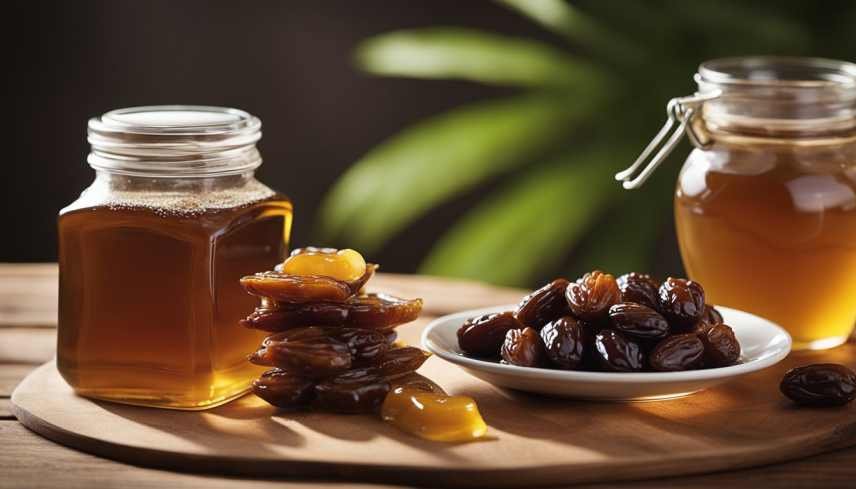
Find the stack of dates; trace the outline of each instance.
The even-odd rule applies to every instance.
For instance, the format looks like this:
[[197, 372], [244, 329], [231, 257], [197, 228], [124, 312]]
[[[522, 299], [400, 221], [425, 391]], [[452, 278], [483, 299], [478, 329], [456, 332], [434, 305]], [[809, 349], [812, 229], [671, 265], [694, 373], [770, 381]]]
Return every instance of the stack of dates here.
[[249, 360], [255, 364], [273, 367], [252, 383], [254, 393], [271, 404], [285, 408], [314, 408], [343, 413], [376, 412], [391, 388], [391, 382], [412, 373], [424, 363], [429, 354], [415, 347], [396, 346], [396, 327], [417, 318], [422, 307], [422, 299], [406, 300], [383, 294], [365, 294], [363, 288], [378, 266], [365, 263], [360, 255], [352, 250], [338, 250], [326, 248], [302, 248], [294, 251], [287, 260], [273, 271], [245, 277], [240, 282], [248, 293], [261, 297], [261, 305], [242, 322], [243, 326], [275, 333], [263, 340], [259, 349], [250, 355]]
[[520, 366], [575, 370], [591, 370], [616, 372], [653, 371], [674, 371], [729, 366], [739, 361], [741, 349], [733, 330], [725, 324], [718, 311], [706, 303], [703, 287], [695, 281], [671, 277], [660, 283], [647, 274], [631, 273], [616, 278], [602, 271], [592, 271], [574, 282], [559, 278], [526, 296], [515, 310], [471, 318], [458, 331], [459, 346], [465, 354], [485, 358], [499, 358], [506, 363]]

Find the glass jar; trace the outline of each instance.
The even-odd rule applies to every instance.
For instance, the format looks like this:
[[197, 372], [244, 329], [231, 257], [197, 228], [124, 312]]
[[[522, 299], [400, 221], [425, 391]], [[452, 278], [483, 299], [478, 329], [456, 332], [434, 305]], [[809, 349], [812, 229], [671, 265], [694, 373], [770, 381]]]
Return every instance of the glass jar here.
[[272, 267], [285, 256], [293, 212], [290, 200], [254, 179], [254, 171], [262, 162], [254, 143], [261, 138], [260, 121], [246, 112], [226, 108], [191, 106], [155, 106], [115, 110], [89, 121], [90, 165], [95, 171], [95, 180], [75, 202], [60, 211], [58, 223], [60, 277], [57, 362], [59, 372], [79, 395], [125, 403], [180, 409], [202, 409], [219, 405], [245, 393], [260, 370], [245, 360], [264, 335], [240, 326], [238, 321], [252, 311], [257, 301], [240, 289], [239, 277]]
[[[752, 312], [782, 325], [793, 337], [795, 349], [819, 349], [833, 347], [846, 341], [856, 322], [856, 64], [812, 58], [751, 57], [715, 60], [702, 64], [695, 78], [699, 88], [695, 96], [672, 101], [669, 115], [687, 131], [694, 146], [679, 176], [675, 197], [675, 219], [682, 258], [689, 277], [703, 284], [709, 302]], [[624, 185], [631, 188], [642, 182], [630, 182]]]

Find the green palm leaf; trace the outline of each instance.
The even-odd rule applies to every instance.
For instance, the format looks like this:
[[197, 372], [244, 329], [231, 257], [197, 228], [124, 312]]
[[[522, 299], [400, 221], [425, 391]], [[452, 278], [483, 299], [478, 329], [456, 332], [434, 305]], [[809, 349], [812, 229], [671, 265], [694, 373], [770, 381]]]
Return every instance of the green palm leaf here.
[[586, 91], [601, 83], [602, 76], [596, 68], [583, 61], [541, 42], [498, 35], [470, 29], [446, 27], [396, 31], [374, 37], [364, 42], [356, 50], [356, 61], [364, 71], [379, 75], [437, 79], [456, 78], [491, 84], [519, 86], [572, 86]]
[[562, 0], [496, 0], [514, 10], [571, 41], [585, 46], [593, 52], [600, 54], [615, 62], [625, 65], [638, 65], [647, 54], [636, 45], [627, 40], [623, 39], [621, 35], [611, 31], [592, 18]]
[[566, 137], [575, 124], [590, 115], [598, 103], [598, 97], [590, 95], [572, 103], [567, 99], [543, 94], [474, 104], [431, 118], [405, 130], [374, 149], [346, 172], [335, 185], [322, 204], [320, 237], [325, 240], [346, 236], [348, 245], [372, 251], [394, 234], [435, 205], [467, 190], [490, 177], [520, 165], [549, 146]]
[[588, 234], [586, 238], [574, 254], [574, 262], [569, 277], [576, 277], [593, 269], [600, 269], [616, 275], [639, 270], [649, 270], [656, 246], [664, 225], [672, 217], [671, 208], [673, 196], [671, 173], [664, 178], [656, 178], [649, 181], [643, 189], [632, 192], [624, 192], [619, 195], [620, 199]]
[[603, 148], [566, 156], [559, 160], [543, 166], [503, 189], [468, 214], [439, 240], [420, 269], [422, 273], [471, 278], [506, 285], [527, 285], [541, 273], [556, 268], [565, 256], [570, 245], [575, 242], [620, 189], [610, 177], [617, 165], [625, 162], [627, 157]]

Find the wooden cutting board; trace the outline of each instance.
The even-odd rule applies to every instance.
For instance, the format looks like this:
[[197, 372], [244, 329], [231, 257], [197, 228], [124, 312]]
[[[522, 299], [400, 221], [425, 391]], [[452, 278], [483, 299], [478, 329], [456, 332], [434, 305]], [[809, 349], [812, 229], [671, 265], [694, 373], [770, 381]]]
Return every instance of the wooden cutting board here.
[[[785, 369], [818, 360], [856, 364], [856, 345], [850, 344], [830, 352], [794, 354], [781, 364], [714, 389], [677, 400], [642, 403], [596, 403], [559, 400], [497, 389], [434, 357], [419, 371], [452, 392], [475, 397], [491, 431], [489, 440], [465, 444], [446, 444], [424, 441], [401, 432], [373, 417], [280, 412], [251, 395], [207, 412], [186, 412], [150, 409], [89, 400], [76, 396], [58, 375], [53, 362], [43, 365], [22, 382], [12, 396], [14, 413], [24, 425], [50, 439], [90, 453], [143, 466], [211, 473], [332, 479], [454, 487], [523, 487], [591, 481], [638, 479], [733, 469], [799, 458], [856, 443], [856, 405], [829, 409], [798, 409], [782, 398], [776, 387]], [[401, 336], [414, 343], [426, 319], [404, 327]]]

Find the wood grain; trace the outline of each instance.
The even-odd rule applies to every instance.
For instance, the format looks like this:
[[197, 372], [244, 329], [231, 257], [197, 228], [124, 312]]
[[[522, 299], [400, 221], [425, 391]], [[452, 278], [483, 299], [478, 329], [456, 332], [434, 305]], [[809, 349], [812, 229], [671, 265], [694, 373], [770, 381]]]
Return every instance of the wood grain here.
[[24, 364], [8, 364], [1, 367], [0, 370], [0, 398], [10, 396], [15, 386], [29, 373], [34, 369], [34, 365]]
[[[188, 488], [227, 489], [379, 489], [401, 486], [384, 486], [360, 484], [344, 484], [272, 480], [188, 474], [137, 467], [78, 452], [47, 441], [15, 422], [0, 422], [0, 439], [5, 449], [0, 450], [0, 489], [38, 488], [43, 489], [184, 489]], [[710, 489], [732, 488], [797, 489], [822, 487], [826, 489], [852, 488], [856, 469], [856, 449], [846, 449], [823, 455], [763, 468], [739, 470], [706, 475], [619, 483], [605, 483], [575, 486], [575, 489], [660, 489], [666, 487], [673, 489]]]
[[[131, 488], [146, 489], [183, 489], [187, 488], [226, 489], [239, 487], [245, 489], [317, 489], [321, 487], [317, 483], [301, 482], [265, 481], [246, 479], [240, 480], [208, 475], [184, 474], [136, 467], [111, 461], [62, 447], [46, 441], [17, 423], [0, 422], [0, 437], [6, 449], [0, 451], [0, 489], [19, 489], [28, 488], [51, 489], [127, 489]], [[382, 486], [358, 484], [339, 484], [325, 483], [324, 487], [339, 489], [382, 489]]]
[[56, 345], [56, 330], [47, 328], [28, 328], [0, 328], [0, 363], [25, 364], [39, 365], [54, 356]]
[[[45, 440], [24, 428], [10, 417], [8, 391], [0, 389], [0, 488], [42, 487], [47, 488], [171, 488], [202, 487], [218, 489], [228, 487], [253, 488], [380, 487], [373, 485], [334, 484], [330, 483], [270, 481], [177, 473], [136, 467], [81, 453]], [[54, 333], [40, 334], [37, 327], [55, 326], [56, 264], [18, 265], [0, 265], [0, 334], [5, 327], [17, 331], [8, 335], [0, 335], [0, 386], [7, 389], [30, 369], [53, 356]], [[850, 448], [808, 458], [756, 468], [655, 480], [575, 486], [593, 489], [640, 487], [645, 488], [769, 488], [774, 489], [814, 487], [837, 488], [852, 487], [856, 476], [856, 448]], [[479, 297], [483, 304], [514, 303], [519, 292], [501, 289], [496, 294], [490, 286], [480, 285], [482, 292], [470, 295], [466, 289], [457, 289], [452, 299], [444, 299], [443, 279], [427, 278], [438, 295], [447, 305], [440, 309], [457, 307], [448, 305], [467, 297]], [[401, 287], [402, 295], [431, 296], [421, 292], [424, 282], [421, 276], [390, 276], [390, 284], [383, 287]], [[797, 360], [806, 363], [816, 361], [845, 361], [856, 367], [856, 356], [839, 349], [833, 351], [808, 354]], [[386, 280], [387, 275], [380, 274], [374, 281]]]
[[7, 326], [54, 327], [56, 323], [56, 310], [58, 287], [58, 266], [54, 263], [47, 264], [0, 264], [0, 325]]
[[[370, 482], [469, 487], [487, 484], [493, 487], [519, 487], [563, 483], [646, 478], [740, 468], [798, 458], [856, 443], [856, 404], [837, 409], [797, 409], [781, 397], [776, 388], [784, 370], [805, 359], [793, 357], [778, 365], [705, 392], [677, 400], [634, 404], [573, 402], [502, 391], [472, 377], [435, 356], [419, 371], [453, 392], [475, 397], [491, 429], [489, 441], [456, 445], [425, 442], [406, 435], [372, 417], [281, 412], [251, 396], [205, 412], [164, 411], [91, 401], [75, 396], [49, 363], [35, 371], [13, 392], [13, 410], [24, 425], [56, 441], [95, 454], [147, 466], [237, 475], [331, 477]], [[856, 359], [856, 347], [851, 345], [835, 351], [843, 359]], [[405, 337], [413, 337], [420, 325], [411, 326]]]
[[12, 407], [11, 402], [9, 398], [0, 398], [0, 420], [12, 420], [16, 419], [12, 411]]

